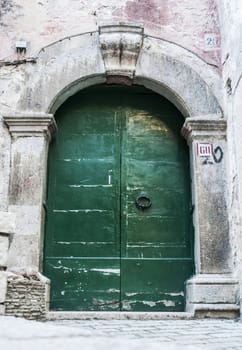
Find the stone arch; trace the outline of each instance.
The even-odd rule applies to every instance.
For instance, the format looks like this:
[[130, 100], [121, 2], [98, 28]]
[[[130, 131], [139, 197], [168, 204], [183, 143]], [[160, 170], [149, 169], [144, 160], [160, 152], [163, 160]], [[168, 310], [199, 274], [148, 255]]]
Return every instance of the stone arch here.
[[[107, 25], [99, 28], [99, 32], [93, 32], [66, 38], [42, 49], [39, 54], [37, 65], [28, 67], [26, 72], [32, 76], [31, 84], [23, 89], [16, 106], [17, 111], [28, 111], [52, 113], [71, 95], [84, 88], [95, 84], [106, 83], [140, 84], [168, 98], [187, 117], [193, 117], [199, 115], [213, 115], [217, 117], [222, 117], [222, 110], [215, 95], [208, 85], [214, 85], [214, 81], [218, 80], [211, 70], [207, 75], [208, 69], [204, 62], [195, 56], [191, 60], [191, 54], [187, 55], [186, 50], [153, 38], [144, 35], [142, 27], [135, 25]], [[180, 56], [178, 60], [175, 55]], [[200, 74], [204, 75], [203, 79]]]
[[[206, 63], [181, 47], [144, 35], [143, 28], [137, 25], [116, 24], [101, 26], [98, 31], [66, 38], [42, 49], [35, 65], [26, 65], [22, 70], [22, 82], [18, 93], [13, 89], [14, 81], [7, 92], [8, 105], [12, 108], [3, 117], [12, 137], [9, 195], [10, 199], [9, 211], [17, 214], [16, 235], [10, 248], [8, 268], [39, 271], [42, 252], [41, 238], [43, 234], [43, 226], [46, 174], [46, 158], [50, 136], [55, 132], [56, 128], [53, 114], [66, 99], [80, 90], [92, 85], [104, 83], [111, 84], [142, 85], [166, 97], [180, 110], [186, 119], [183, 129], [183, 134], [187, 139], [190, 147], [193, 196], [193, 214], [195, 230], [195, 276], [187, 282], [186, 302], [188, 311], [206, 316], [212, 312], [216, 315], [235, 316], [239, 313], [238, 297], [238, 281], [233, 278], [231, 259], [230, 235], [228, 223], [226, 158], [227, 154], [226, 135], [226, 121], [223, 117], [222, 108], [218, 101], [222, 101], [220, 94], [220, 80]], [[213, 146], [220, 153], [219, 162], [213, 153]], [[28, 229], [30, 234], [26, 235], [25, 218], [28, 218]], [[18, 253], [21, 249], [23, 253], [20, 260]], [[202, 157], [205, 147], [206, 158]]]

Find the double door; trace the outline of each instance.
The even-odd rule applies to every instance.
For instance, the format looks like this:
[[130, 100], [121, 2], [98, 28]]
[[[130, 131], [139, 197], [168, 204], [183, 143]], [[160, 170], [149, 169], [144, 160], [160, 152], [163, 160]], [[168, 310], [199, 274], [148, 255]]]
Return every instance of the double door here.
[[61, 107], [57, 114], [58, 134], [50, 146], [49, 159], [44, 266], [44, 274], [51, 279], [51, 308], [55, 310], [120, 311], [182, 311], [184, 307], [184, 283], [192, 274], [192, 251], [189, 172], [188, 149], [180, 134], [183, 116], [166, 100], [141, 88], [137, 91], [107, 88], [98, 90], [92, 89], [72, 97]]

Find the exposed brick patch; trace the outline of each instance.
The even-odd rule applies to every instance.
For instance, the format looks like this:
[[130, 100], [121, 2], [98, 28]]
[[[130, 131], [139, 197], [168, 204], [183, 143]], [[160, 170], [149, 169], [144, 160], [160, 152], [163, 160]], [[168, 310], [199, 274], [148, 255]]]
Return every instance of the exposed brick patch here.
[[42, 320], [46, 318], [46, 284], [35, 276], [21, 276], [21, 277], [9, 279], [7, 285], [7, 292], [5, 304], [5, 314], [9, 316], [23, 317], [27, 319], [35, 319]]

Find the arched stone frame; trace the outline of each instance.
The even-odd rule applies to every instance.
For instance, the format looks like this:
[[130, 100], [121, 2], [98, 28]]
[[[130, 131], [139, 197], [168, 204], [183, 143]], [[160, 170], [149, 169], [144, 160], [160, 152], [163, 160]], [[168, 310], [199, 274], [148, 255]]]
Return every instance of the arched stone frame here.
[[[49, 138], [56, 130], [53, 114], [67, 98], [85, 87], [103, 83], [120, 83], [128, 85], [137, 84], [142, 85], [168, 98], [182, 113], [186, 119], [183, 129], [183, 134], [187, 138], [190, 149], [195, 235], [195, 257], [196, 275], [187, 282], [187, 311], [204, 315], [214, 314], [235, 316], [239, 311], [238, 300], [238, 284], [232, 275], [232, 267], [229, 230], [228, 224], [226, 170], [226, 122], [217, 99], [205, 81], [210, 82], [203, 62], [194, 56], [192, 63], [197, 69], [192, 69], [184, 49], [184, 61], [180, 60], [182, 50], [170, 45], [171, 53], [167, 54], [167, 44], [160, 40], [144, 36], [143, 28], [134, 24], [101, 25], [99, 31], [64, 39], [41, 50], [36, 67], [26, 67], [26, 74], [33, 74], [30, 84], [23, 89], [14, 109], [18, 112], [3, 116], [12, 137], [10, 186], [9, 195], [9, 212], [14, 212], [17, 217], [17, 230], [9, 254], [8, 267], [39, 272], [42, 252], [46, 171], [46, 164]], [[17, 254], [18, 249], [25, 249], [26, 253], [21, 259]], [[198, 72], [204, 75], [203, 80]]]

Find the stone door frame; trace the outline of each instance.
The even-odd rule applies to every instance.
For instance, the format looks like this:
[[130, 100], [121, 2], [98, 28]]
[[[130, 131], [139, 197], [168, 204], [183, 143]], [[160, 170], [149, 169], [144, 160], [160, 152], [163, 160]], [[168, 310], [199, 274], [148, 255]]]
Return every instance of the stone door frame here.
[[186, 310], [200, 316], [237, 316], [239, 312], [238, 289], [238, 282], [233, 276], [232, 256], [228, 221], [227, 194], [227, 162], [226, 121], [215, 94], [219, 97], [215, 77], [204, 62], [179, 47], [145, 35], [142, 27], [136, 24], [117, 24], [101, 25], [98, 31], [75, 36], [61, 40], [40, 50], [36, 66], [26, 66], [26, 75], [32, 74], [31, 82], [23, 86], [10, 113], [4, 113], [3, 118], [11, 136], [9, 195], [8, 213], [16, 215], [16, 227], [8, 255], [7, 270], [22, 271], [29, 273], [38, 273], [41, 269], [43, 248], [47, 158], [49, 140], [58, 131], [53, 114], [65, 100], [76, 92], [90, 86], [103, 83], [130, 85], [135, 84], [142, 85], [166, 97], [179, 109], [186, 119], [182, 131], [188, 143], [190, 150], [193, 208], [193, 219], [195, 231], [194, 245], [195, 275], [187, 281]]

